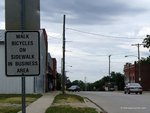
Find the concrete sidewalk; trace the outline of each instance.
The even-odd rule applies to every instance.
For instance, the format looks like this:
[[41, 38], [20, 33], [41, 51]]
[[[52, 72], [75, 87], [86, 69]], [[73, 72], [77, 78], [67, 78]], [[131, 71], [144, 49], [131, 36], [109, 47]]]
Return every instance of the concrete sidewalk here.
[[[43, 96], [36, 101], [30, 104], [26, 109], [26, 113], [45, 113], [46, 109], [51, 105], [53, 101], [55, 96], [60, 93], [58, 92], [50, 92], [48, 93], [44, 93]], [[22, 111], [21, 111], [17, 113], [22, 113]]]

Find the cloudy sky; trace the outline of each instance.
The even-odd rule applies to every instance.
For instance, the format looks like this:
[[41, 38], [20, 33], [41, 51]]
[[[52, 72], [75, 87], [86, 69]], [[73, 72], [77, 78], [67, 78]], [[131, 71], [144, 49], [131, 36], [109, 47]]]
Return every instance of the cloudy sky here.
[[[111, 55], [111, 71], [119, 72], [123, 73], [123, 67], [126, 62], [130, 62], [133, 63], [137, 58], [137, 54], [138, 50], [136, 46], [130, 46], [133, 44], [141, 43], [147, 34], [150, 34], [150, 6], [149, 8], [150, 0], [89, 0], [41, 0], [41, 28], [45, 28], [47, 32], [48, 36], [49, 50], [51, 56], [57, 58], [58, 66], [58, 73], [61, 69], [62, 47], [62, 41], [63, 15], [66, 14], [66, 67], [67, 75], [71, 81], [78, 79], [79, 80], [85, 80], [85, 77], [87, 82], [93, 82], [100, 79], [104, 76], [108, 75], [108, 71], [109, 63], [108, 56]], [[5, 19], [4, 0], [1, 0], [0, 7], [0, 29], [5, 29]], [[141, 57], [146, 57], [150, 55], [149, 51], [141, 46], [140, 51]], [[131, 57], [125, 58], [126, 55], [132, 55], [136, 57]]]

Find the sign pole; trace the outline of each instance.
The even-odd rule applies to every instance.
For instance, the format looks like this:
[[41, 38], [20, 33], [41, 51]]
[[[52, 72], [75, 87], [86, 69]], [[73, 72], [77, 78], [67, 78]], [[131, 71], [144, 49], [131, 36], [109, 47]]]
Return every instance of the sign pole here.
[[22, 113], [26, 113], [26, 95], [25, 88], [26, 90], [25, 83], [25, 77], [23, 73], [21, 78], [22, 80]]
[[[23, 73], [21, 78], [22, 86], [22, 113], [26, 113], [26, 96], [25, 92], [26, 88], [25, 87], [25, 77]], [[25, 0], [21, 0], [21, 29], [24, 30], [25, 26]]]

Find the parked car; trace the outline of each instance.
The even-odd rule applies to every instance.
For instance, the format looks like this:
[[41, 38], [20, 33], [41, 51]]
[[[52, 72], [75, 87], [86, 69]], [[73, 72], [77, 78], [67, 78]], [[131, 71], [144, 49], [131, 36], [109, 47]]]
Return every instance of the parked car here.
[[115, 86], [116, 86], [114, 82], [108, 82], [104, 84], [106, 85], [104, 87], [105, 91], [115, 91]]
[[80, 87], [78, 85], [74, 85], [70, 87], [69, 86], [68, 91], [78, 91], [79, 92], [80, 91]]
[[125, 95], [126, 93], [131, 94], [129, 93], [134, 93], [139, 94], [137, 93], [142, 94], [142, 90], [143, 92], [142, 87], [139, 83], [129, 83], [125, 86], [124, 91]]

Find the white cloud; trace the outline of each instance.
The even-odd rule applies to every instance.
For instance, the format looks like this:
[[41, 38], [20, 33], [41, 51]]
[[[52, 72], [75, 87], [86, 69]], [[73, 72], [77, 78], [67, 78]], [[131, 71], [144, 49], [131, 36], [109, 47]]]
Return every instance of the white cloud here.
[[5, 29], [5, 23], [4, 22], [0, 22], [0, 29]]
[[141, 28], [138, 33], [137, 35], [140, 36], [144, 37], [142, 36], [146, 37], [146, 35], [149, 35], [150, 33], [150, 26], [146, 26], [142, 28]]

